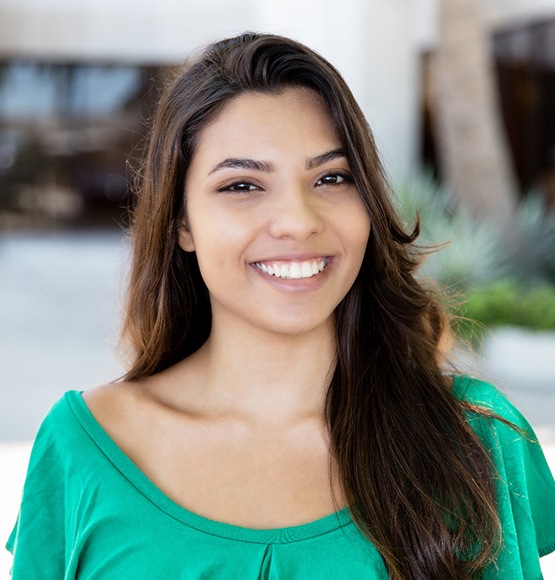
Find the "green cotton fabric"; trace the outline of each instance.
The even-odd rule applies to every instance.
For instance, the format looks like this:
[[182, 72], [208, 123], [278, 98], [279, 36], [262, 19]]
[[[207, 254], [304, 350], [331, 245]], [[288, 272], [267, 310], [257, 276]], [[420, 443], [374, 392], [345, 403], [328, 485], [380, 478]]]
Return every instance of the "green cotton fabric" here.
[[[92, 416], [79, 392], [67, 392], [52, 409], [40, 428], [33, 448], [18, 520], [6, 546], [14, 555], [12, 574], [14, 580], [107, 579], [284, 579], [288, 580], [349, 579], [387, 579], [388, 574], [382, 558], [374, 546], [358, 530], [346, 509], [305, 525], [269, 530], [248, 529], [206, 519], [179, 506], [154, 486], [119, 448]], [[490, 453], [498, 474], [499, 511], [502, 523], [504, 544], [495, 566], [491, 566], [484, 575], [484, 579], [537, 580], [541, 578], [539, 557], [555, 550], [555, 483], [529, 424], [507, 399], [492, 385], [466, 377], [456, 377], [454, 383], [454, 395], [462, 399], [487, 407], [525, 430], [526, 437], [500, 422], [469, 414], [468, 419]]]

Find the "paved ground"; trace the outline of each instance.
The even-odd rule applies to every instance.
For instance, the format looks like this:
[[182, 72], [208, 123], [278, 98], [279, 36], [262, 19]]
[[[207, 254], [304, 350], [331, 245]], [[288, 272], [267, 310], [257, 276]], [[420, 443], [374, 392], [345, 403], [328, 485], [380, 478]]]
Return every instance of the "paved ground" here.
[[[16, 235], [0, 237], [0, 473], [0, 544], [4, 542], [15, 517], [31, 441], [41, 419], [55, 400], [67, 389], [81, 389], [113, 379], [122, 371], [113, 353], [117, 335], [119, 303], [118, 290], [127, 262], [127, 247], [116, 232], [84, 234], [62, 234], [43, 236]], [[527, 416], [544, 443], [551, 466], [555, 469], [555, 334], [525, 333], [517, 329], [503, 329], [495, 332], [488, 340], [483, 359], [473, 357], [466, 360], [470, 372], [478, 372], [496, 381]], [[0, 579], [7, 577], [10, 558], [0, 549]], [[545, 561], [545, 579], [555, 579], [555, 558]]]
[[126, 255], [119, 235], [112, 233], [101, 234], [0, 237], [0, 441], [26, 441], [32, 439], [42, 417], [62, 392], [74, 388], [80, 389], [118, 377], [120, 368], [113, 354], [118, 328], [118, 282], [123, 276]]

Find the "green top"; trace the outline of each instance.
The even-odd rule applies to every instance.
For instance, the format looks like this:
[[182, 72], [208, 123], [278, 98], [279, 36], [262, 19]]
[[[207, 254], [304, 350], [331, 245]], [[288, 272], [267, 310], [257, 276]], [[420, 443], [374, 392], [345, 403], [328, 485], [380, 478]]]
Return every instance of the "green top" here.
[[[387, 579], [388, 575], [379, 552], [358, 530], [346, 509], [305, 525], [269, 530], [248, 529], [206, 519], [179, 506], [158, 489], [118, 447], [92, 416], [79, 392], [67, 393], [52, 409], [40, 428], [32, 452], [18, 522], [6, 546], [14, 555], [13, 580], [30, 579], [59, 580], [63, 578], [98, 579], [272, 579]], [[486, 406], [526, 430], [533, 442], [500, 422], [473, 416], [468, 419], [490, 453], [498, 473], [499, 509], [505, 543], [496, 566], [487, 571], [483, 578], [538, 580], [542, 577], [538, 557], [555, 550], [555, 484], [540, 447], [525, 419], [494, 386], [466, 377], [457, 377], [453, 386], [456, 397]]]

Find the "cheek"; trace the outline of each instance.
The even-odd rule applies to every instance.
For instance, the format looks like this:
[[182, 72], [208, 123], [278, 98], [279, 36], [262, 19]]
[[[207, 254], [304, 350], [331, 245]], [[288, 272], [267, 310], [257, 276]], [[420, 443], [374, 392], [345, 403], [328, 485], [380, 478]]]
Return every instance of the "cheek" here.
[[214, 212], [211, 218], [195, 223], [192, 236], [194, 247], [202, 276], [209, 287], [214, 280], [219, 285], [223, 279], [230, 282], [240, 269], [244, 268], [245, 256], [245, 249], [248, 245], [248, 238], [236, 222]]
[[354, 248], [353, 253], [352, 271], [353, 281], [359, 273], [363, 263], [369, 240], [370, 234], [370, 224], [367, 222], [357, 224], [353, 224], [353, 228], [351, 231], [352, 238], [351, 239], [351, 247]]
[[348, 222], [349, 226], [346, 230], [347, 235], [350, 237], [350, 242], [352, 247], [357, 249], [357, 253], [362, 257], [364, 255], [368, 242], [370, 234], [371, 226], [370, 218], [367, 214], [365, 209], [361, 207], [356, 213], [352, 214], [350, 219]]

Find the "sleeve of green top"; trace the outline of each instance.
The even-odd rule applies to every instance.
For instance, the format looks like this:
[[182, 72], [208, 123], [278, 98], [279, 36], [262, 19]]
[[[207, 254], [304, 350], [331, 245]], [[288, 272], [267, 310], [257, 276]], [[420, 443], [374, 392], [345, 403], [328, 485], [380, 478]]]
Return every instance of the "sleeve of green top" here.
[[64, 474], [55, 434], [52, 429], [52, 418], [47, 416], [40, 429], [33, 446], [18, 519], [6, 546], [14, 556], [11, 575], [14, 580], [35, 580], [39, 578], [43, 580], [59, 580], [65, 578], [65, 541], [64, 518]]
[[521, 580], [537, 580], [542, 577], [539, 558], [555, 550], [555, 482], [542, 450], [530, 425], [522, 415], [503, 394], [492, 385], [473, 379], [463, 379], [464, 386], [461, 398], [487, 408], [520, 428], [521, 432], [497, 419], [487, 419], [473, 414], [468, 418], [491, 456], [496, 472], [498, 504], [503, 536], [503, 545], [495, 566], [491, 566], [485, 575], [485, 579]]

